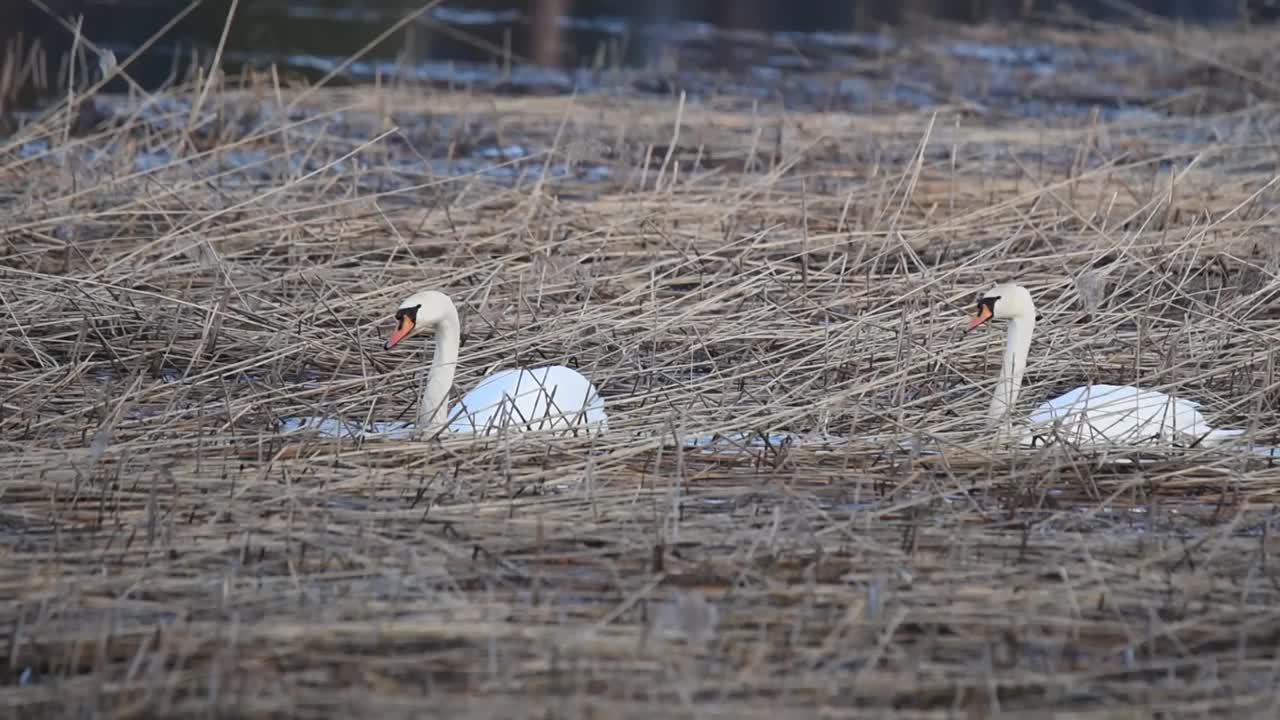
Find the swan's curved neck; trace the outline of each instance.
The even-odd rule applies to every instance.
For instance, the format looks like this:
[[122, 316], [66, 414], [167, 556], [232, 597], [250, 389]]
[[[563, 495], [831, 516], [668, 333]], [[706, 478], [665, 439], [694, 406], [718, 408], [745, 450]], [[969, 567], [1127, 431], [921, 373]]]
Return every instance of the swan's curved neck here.
[[433, 356], [421, 397], [418, 412], [418, 428], [433, 432], [448, 421], [448, 395], [454, 381], [459, 346], [460, 326], [456, 309], [450, 304], [446, 309], [443, 317], [434, 328], [435, 344]]
[[989, 410], [989, 417], [994, 422], [1001, 422], [1008, 418], [1019, 394], [1035, 324], [1034, 315], [1027, 315], [1010, 320], [1000, 376], [992, 398]]

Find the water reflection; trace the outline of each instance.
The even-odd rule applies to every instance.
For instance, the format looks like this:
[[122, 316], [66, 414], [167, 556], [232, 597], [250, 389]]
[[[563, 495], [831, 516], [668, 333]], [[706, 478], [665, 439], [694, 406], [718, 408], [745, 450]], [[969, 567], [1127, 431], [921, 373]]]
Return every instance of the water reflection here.
[[[1189, 22], [1260, 21], [1274, 18], [1278, 7], [1267, 0], [1133, 0], [1129, 4], [1100, 0], [860, 0], [845, 2], [822, 0], [709, 0], [698, 3], [658, 0], [627, 2], [620, 0], [526, 0], [519, 2], [488, 0], [454, 0], [431, 9], [423, 19], [383, 42], [373, 53], [378, 57], [391, 57], [407, 50], [418, 59], [492, 59], [497, 51], [550, 67], [581, 63], [594, 58], [611, 39], [627, 44], [628, 31], [682, 23], [704, 24], [718, 28], [800, 32], [865, 32], [926, 17], [969, 22], [1036, 21], [1060, 10], [1099, 20], [1123, 20], [1135, 16], [1123, 7]], [[422, 0], [276, 0], [265, 2], [240, 2], [228, 40], [229, 49], [328, 55], [350, 55], [398, 19], [422, 6]], [[45, 0], [52, 11], [63, 19], [83, 16], [85, 34], [95, 41], [134, 49], [186, 7], [189, 0]], [[70, 33], [44, 11], [27, 2], [0, 3], [0, 38], [39, 37], [56, 56], [70, 49]], [[231, 0], [208, 0], [167, 35], [164, 44], [211, 49], [217, 44]], [[661, 33], [648, 33], [638, 47], [621, 49], [623, 63], [650, 63], [661, 51]]]
[[[405, 19], [423, 9], [423, 0], [269, 0], [238, 3], [223, 52], [224, 69], [234, 74], [246, 65], [279, 67], [282, 73], [317, 80], [356, 54], [382, 77], [412, 78], [435, 65], [429, 76], [454, 75], [456, 61], [505, 75], [552, 70], [551, 86], [574, 82], [579, 73], [621, 68], [756, 70], [806, 65], [802, 53], [781, 57], [776, 46], [795, 41], [812, 46], [822, 38], [839, 38], [869, 47], [885, 27], [915, 24], [933, 18], [967, 22], [1042, 21], [1064, 11], [1096, 20], [1141, 22], [1143, 12], [1187, 22], [1256, 22], [1274, 20], [1280, 13], [1276, 0], [1135, 0], [1128, 4], [1099, 0], [788, 0], [706, 0], [702, 2], [595, 0], [452, 0]], [[77, 63], [69, 63], [77, 21], [87, 40], [124, 58], [172, 24], [128, 70], [130, 77], [149, 90], [186, 77], [195, 65], [207, 63], [222, 35], [232, 0], [209, 0], [192, 8], [189, 0], [44, 0], [48, 11], [28, 2], [0, 2], [0, 122], [14, 107], [30, 107], [38, 97], [57, 97], [72, 76], [80, 87], [99, 78], [97, 56], [77, 44]], [[127, 91], [126, 82], [116, 79], [105, 88], [109, 92]], [[358, 73], [338, 74], [334, 81], [372, 79]], [[379, 42], [372, 42], [391, 27], [397, 28]]]

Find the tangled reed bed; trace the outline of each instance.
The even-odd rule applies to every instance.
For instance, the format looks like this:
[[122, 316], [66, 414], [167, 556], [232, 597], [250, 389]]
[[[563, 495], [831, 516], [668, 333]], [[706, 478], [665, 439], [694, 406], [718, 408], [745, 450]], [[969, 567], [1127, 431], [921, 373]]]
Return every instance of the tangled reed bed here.
[[[1168, 388], [1201, 401], [1218, 426], [1247, 427], [1252, 442], [1279, 445], [1280, 240], [1276, 233], [1275, 106], [1172, 105], [1161, 112], [1023, 120], [963, 107], [852, 113], [757, 102], [732, 89], [666, 96], [626, 89], [549, 98], [412, 87], [290, 88], [253, 74], [202, 93], [200, 86], [94, 100], [105, 120], [89, 134], [71, 134], [65, 107], [30, 123], [3, 146], [3, 337], [0, 403], [4, 707], [27, 715], [177, 716], [203, 710], [228, 716], [445, 715], [456, 717], [847, 716], [870, 711], [920, 718], [1054, 707], [1085, 718], [1122, 709], [1165, 716], [1257, 713], [1275, 705], [1279, 619], [1272, 509], [1280, 468], [1239, 450], [1171, 449], [1134, 466], [1064, 447], [1013, 452], [989, 444], [979, 426], [1004, 338], [998, 331], [960, 332], [977, 292], [1009, 278], [1033, 288], [1042, 313], [1024, 398], [1038, 400], [1086, 381]], [[603, 439], [349, 440], [277, 432], [281, 418], [317, 414], [354, 420], [413, 418], [421, 354], [380, 349], [398, 299], [421, 286], [445, 289], [461, 305], [465, 326], [458, 389], [498, 366], [576, 364], [606, 396], [611, 431]], [[1270, 45], [1247, 34], [1198, 37], [1208, 99]], [[1132, 51], [1152, 68], [1172, 46], [1142, 37]], [[694, 448], [685, 439], [755, 434]]]

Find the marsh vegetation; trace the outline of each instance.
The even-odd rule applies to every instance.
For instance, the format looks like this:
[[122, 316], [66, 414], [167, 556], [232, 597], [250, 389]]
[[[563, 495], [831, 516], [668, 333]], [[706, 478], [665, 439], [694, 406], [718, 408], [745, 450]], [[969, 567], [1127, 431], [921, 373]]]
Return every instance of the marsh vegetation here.
[[[1146, 32], [946, 26], [871, 48], [829, 36], [806, 68], [739, 76], [695, 69], [599, 70], [582, 90], [376, 77], [341, 88], [289, 83], [268, 68], [107, 95], [87, 86], [59, 105], [20, 118], [0, 149], [0, 623], [3, 705], [12, 716], [407, 716], [428, 711], [452, 717], [938, 717], [1055, 708], [1076, 717], [1244, 715], [1276, 706], [1280, 619], [1275, 530], [1278, 463], [1228, 446], [1143, 449], [1001, 448], [981, 428], [1004, 348], [1000, 330], [963, 331], [979, 293], [1001, 280], [1030, 287], [1041, 315], [1020, 397], [1029, 404], [1087, 382], [1143, 385], [1196, 399], [1216, 426], [1243, 428], [1250, 443], [1280, 445], [1280, 261], [1273, 33], [1158, 27]], [[424, 286], [447, 290], [463, 318], [459, 387], [499, 367], [567, 364], [592, 379], [610, 411], [605, 436], [353, 440], [280, 430], [283, 419], [309, 414], [366, 423], [415, 417], [423, 344], [384, 351], [397, 302]]]

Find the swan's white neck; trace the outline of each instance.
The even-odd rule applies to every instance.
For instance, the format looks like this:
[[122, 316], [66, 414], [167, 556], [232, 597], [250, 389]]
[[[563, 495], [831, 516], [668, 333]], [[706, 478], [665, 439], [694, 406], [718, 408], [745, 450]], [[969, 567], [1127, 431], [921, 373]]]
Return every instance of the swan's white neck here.
[[1001, 423], [1009, 418], [1018, 397], [1029, 352], [1030, 345], [1035, 326], [1035, 318], [1033, 313], [1010, 320], [1001, 371], [989, 408], [989, 417], [995, 423]]
[[454, 381], [459, 347], [460, 325], [456, 309], [451, 303], [446, 306], [442, 319], [434, 327], [435, 346], [431, 364], [427, 375], [418, 410], [418, 427], [432, 434], [448, 421], [448, 395]]

